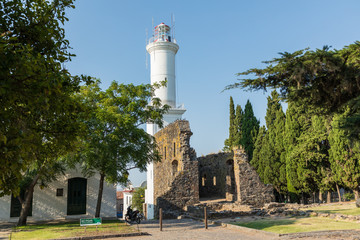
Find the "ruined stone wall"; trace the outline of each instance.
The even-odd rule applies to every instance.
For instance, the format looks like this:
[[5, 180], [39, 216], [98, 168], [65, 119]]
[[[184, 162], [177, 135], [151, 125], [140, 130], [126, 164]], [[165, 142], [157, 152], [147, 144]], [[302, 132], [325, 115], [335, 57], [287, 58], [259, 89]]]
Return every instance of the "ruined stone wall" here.
[[155, 134], [155, 138], [161, 153], [163, 157], [161, 162], [154, 163], [154, 198], [156, 206], [155, 214], [159, 208], [162, 208], [164, 212], [179, 211], [183, 209], [186, 205], [190, 205], [199, 202], [199, 188], [198, 181], [199, 177], [198, 172], [198, 163], [196, 157], [196, 152], [190, 146], [190, 138], [192, 134], [188, 121], [182, 120], [177, 120]]
[[255, 206], [261, 206], [274, 200], [273, 188], [272, 185], [262, 183], [259, 176], [256, 172], [254, 168], [249, 164], [247, 155], [241, 147], [240, 149], [234, 149], [234, 169], [236, 185], [236, 189], [237, 201], [243, 204], [247, 204]]
[[213, 197], [226, 198], [226, 187], [227, 165], [227, 161], [233, 159], [233, 154], [230, 152], [226, 153], [222, 152], [217, 154], [211, 154], [204, 156], [198, 158], [199, 166], [199, 192], [200, 198], [206, 198]]

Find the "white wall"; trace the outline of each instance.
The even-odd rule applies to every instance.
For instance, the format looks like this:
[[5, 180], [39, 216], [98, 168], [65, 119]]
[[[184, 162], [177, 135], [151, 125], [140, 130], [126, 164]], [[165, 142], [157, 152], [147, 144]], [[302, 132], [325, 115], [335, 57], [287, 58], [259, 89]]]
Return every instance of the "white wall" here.
[[123, 192], [123, 207], [124, 205], [123, 212], [123, 217], [125, 220], [125, 216], [127, 212], [127, 209], [130, 205], [131, 207], [132, 201], [132, 192]]
[[4, 220], [8, 221], [10, 218], [10, 208], [11, 196], [5, 196], [0, 198], [0, 221], [4, 221]]
[[[68, 179], [76, 177], [83, 177], [79, 171], [73, 170], [68, 170], [65, 176], [60, 177], [57, 181], [50, 183], [47, 188], [41, 189], [37, 186], [35, 187], [33, 199], [33, 211], [32, 217], [28, 217], [29, 221], [49, 220], [56, 219], [67, 219], [83, 217], [94, 217], [95, 213], [100, 177], [99, 173], [92, 177], [87, 179], [87, 185], [86, 214], [82, 215], [72, 215], [67, 216], [67, 201]], [[105, 183], [103, 193], [100, 217], [116, 217], [116, 185]], [[19, 218], [10, 218], [10, 196], [7, 196], [0, 198], [0, 221], [10, 221], [15, 222]], [[63, 188], [63, 196], [56, 196], [56, 188]]]

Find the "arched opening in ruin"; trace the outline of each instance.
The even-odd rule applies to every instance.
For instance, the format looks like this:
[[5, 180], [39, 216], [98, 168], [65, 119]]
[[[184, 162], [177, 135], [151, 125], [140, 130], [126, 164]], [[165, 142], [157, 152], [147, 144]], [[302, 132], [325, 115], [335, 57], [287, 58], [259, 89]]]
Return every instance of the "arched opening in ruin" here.
[[235, 201], [235, 186], [236, 186], [235, 182], [234, 165], [234, 161], [231, 159], [226, 161], [227, 170], [226, 177], [226, 189], [225, 187], [226, 195], [226, 200], [229, 201]]
[[172, 175], [174, 176], [178, 171], [178, 161], [177, 160], [173, 160], [172, 163]]

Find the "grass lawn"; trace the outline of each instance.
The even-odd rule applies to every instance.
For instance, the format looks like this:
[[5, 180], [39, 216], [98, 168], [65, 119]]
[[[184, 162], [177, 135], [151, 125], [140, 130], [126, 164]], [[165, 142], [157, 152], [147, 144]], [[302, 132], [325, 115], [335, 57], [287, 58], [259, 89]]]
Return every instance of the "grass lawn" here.
[[11, 239], [20, 239], [24, 240], [33, 239], [49, 239], [71, 237], [76, 237], [89, 236], [109, 234], [115, 234], [132, 233], [137, 232], [137, 229], [126, 225], [125, 223], [121, 223], [120, 221], [115, 220], [113, 221], [103, 221], [102, 225], [98, 226], [98, 230], [96, 230], [96, 226], [86, 226], [86, 233], [84, 227], [80, 227], [79, 221], [68, 223], [51, 224], [35, 225], [30, 225], [22, 227], [17, 227], [15, 232], [12, 233]]
[[324, 218], [314, 217], [296, 217], [298, 218], [275, 219], [267, 219], [255, 220], [250, 222], [232, 223], [232, 224], [265, 231], [283, 234], [289, 233], [306, 232], [314, 231], [331, 230], [359, 229], [360, 229], [360, 224], [355, 222], [350, 222]]
[[348, 215], [360, 215], [360, 208], [357, 208], [355, 204], [355, 202], [347, 202], [349, 203], [337, 204], [331, 204], [327, 205], [319, 206], [303, 209], [304, 210], [312, 210], [316, 212], [329, 213], [336, 213]]

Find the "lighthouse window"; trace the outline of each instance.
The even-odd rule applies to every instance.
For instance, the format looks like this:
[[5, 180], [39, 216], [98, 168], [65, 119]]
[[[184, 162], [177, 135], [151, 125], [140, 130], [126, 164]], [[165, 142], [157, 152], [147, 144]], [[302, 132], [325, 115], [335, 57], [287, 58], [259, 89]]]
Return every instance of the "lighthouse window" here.
[[166, 147], [164, 147], [164, 159], [166, 159]]

